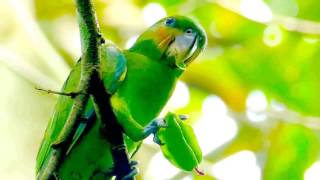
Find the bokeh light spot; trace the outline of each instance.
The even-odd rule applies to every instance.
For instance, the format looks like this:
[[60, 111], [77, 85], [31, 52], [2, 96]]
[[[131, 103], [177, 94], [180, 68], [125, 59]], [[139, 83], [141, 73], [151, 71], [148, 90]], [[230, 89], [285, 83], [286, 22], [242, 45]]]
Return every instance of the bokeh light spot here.
[[320, 161], [318, 161], [314, 163], [305, 171], [304, 177], [304, 180], [318, 180], [320, 176]]
[[214, 165], [212, 168], [212, 173], [217, 179], [230, 180], [240, 179], [251, 180], [257, 180], [261, 179], [261, 170], [256, 161], [256, 157], [254, 153], [246, 150], [247, 151], [241, 151], [235, 154], [230, 156]]
[[180, 171], [179, 169], [174, 166], [163, 156], [161, 152], [157, 152], [152, 158], [150, 162], [149, 167], [145, 176], [145, 180], [146, 179], [158, 180], [169, 179]]
[[200, 145], [204, 155], [209, 153], [216, 148], [222, 145], [232, 139], [236, 134], [238, 129], [236, 122], [232, 118], [227, 115], [227, 108], [224, 102], [220, 98], [216, 96], [210, 95], [204, 101], [202, 107], [202, 111], [203, 113], [199, 121], [193, 126], [197, 136]]
[[261, 0], [242, 0], [241, 4], [240, 5], [240, 12], [246, 17], [255, 21], [262, 22], [268, 22], [272, 20], [273, 16], [271, 11], [269, 7]]
[[211, 95], [213, 96], [208, 96], [203, 102], [202, 109], [202, 113], [205, 115], [213, 116], [217, 114], [225, 115], [227, 112], [227, 108], [225, 104], [222, 99], [217, 96], [215, 96]]
[[143, 9], [143, 16], [144, 20], [147, 25], [151, 25], [158, 21], [159, 20], [165, 17], [166, 15], [167, 14], [165, 10], [160, 4], [156, 3], [148, 3]]
[[128, 49], [135, 43], [138, 37], [138, 35], [136, 35], [131, 37], [127, 40], [127, 41], [125, 45], [125, 48]]
[[249, 93], [246, 103], [248, 109], [254, 112], [258, 112], [265, 111], [268, 105], [267, 99], [266, 98], [263, 92], [259, 90], [255, 90]]
[[263, 42], [267, 45], [271, 47], [272, 47], [276, 46], [280, 44], [283, 38], [282, 31], [278, 25], [270, 25], [264, 30], [263, 37]]
[[250, 121], [257, 122], [264, 121], [266, 118], [265, 112], [268, 106], [268, 102], [263, 92], [259, 90], [253, 90], [248, 96], [246, 101], [247, 111], [246, 113]]
[[188, 87], [184, 82], [180, 81], [179, 80], [173, 93], [173, 94], [168, 102], [168, 105], [167, 105], [169, 109], [175, 109], [184, 107], [189, 103], [190, 95]]

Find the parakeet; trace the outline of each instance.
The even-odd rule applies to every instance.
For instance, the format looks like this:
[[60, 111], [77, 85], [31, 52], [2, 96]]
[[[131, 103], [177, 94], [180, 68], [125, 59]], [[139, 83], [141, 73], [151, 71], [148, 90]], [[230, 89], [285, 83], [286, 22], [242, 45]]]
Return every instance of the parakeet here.
[[[206, 36], [204, 30], [196, 23], [192, 19], [182, 16], [172, 16], [160, 20], [140, 35], [132, 47], [126, 50], [121, 50], [111, 43], [106, 42], [100, 46], [101, 72], [104, 84], [109, 94], [111, 94], [110, 102], [117, 121], [120, 125], [129, 142], [139, 142], [151, 134], [156, 133], [161, 124], [157, 117], [170, 97], [174, 89], [178, 79], [185, 69], [199, 54], [204, 49], [206, 42]], [[101, 177], [105, 179], [113, 164], [108, 140], [101, 135], [101, 120], [94, 115], [94, 109], [92, 100], [89, 100], [85, 112], [84, 118], [78, 127], [70, 145], [68, 145], [68, 151], [57, 173], [60, 179], [95, 179]], [[63, 128], [70, 112], [73, 102], [72, 98], [65, 96], [60, 96], [57, 103], [52, 117], [49, 122], [42, 142], [38, 153], [36, 165], [36, 173], [39, 174], [48, 166], [48, 160], [52, 155], [52, 146]], [[75, 91], [79, 82], [81, 69], [80, 60], [74, 67], [62, 88], [62, 92], [70, 92]], [[133, 151], [136, 146], [127, 145], [129, 153]]]

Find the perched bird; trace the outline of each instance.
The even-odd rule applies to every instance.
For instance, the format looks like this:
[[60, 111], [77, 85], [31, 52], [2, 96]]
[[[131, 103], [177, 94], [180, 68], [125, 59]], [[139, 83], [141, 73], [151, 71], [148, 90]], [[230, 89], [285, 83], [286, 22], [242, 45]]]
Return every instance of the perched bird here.
[[[117, 121], [120, 125], [127, 138], [128, 149], [129, 153], [135, 150], [134, 142], [139, 142], [151, 134], [156, 133], [163, 124], [157, 117], [170, 97], [173, 91], [179, 77], [184, 71], [187, 66], [195, 59], [204, 48], [206, 43], [206, 35], [202, 28], [191, 19], [183, 16], [172, 16], [160, 20], [140, 35], [132, 47], [126, 50], [120, 50], [114, 44], [107, 42], [101, 45], [100, 50], [101, 67], [100, 68], [104, 84], [109, 94], [111, 94], [110, 102]], [[72, 143], [68, 144], [68, 150], [62, 163], [59, 167], [57, 174], [60, 179], [93, 179], [104, 174], [108, 174], [113, 166], [110, 144], [106, 138], [101, 135], [101, 128], [102, 124], [101, 120], [94, 115], [94, 109], [92, 100], [89, 100], [85, 112], [84, 118], [76, 129], [76, 132], [72, 140]], [[52, 147], [63, 129], [71, 109], [73, 102], [72, 98], [65, 96], [60, 96], [57, 103], [52, 117], [49, 122], [40, 148], [38, 153], [36, 167], [36, 173], [39, 174], [48, 166], [48, 159], [53, 156]], [[62, 89], [62, 92], [72, 92], [76, 90], [80, 79], [80, 75], [81, 67], [79, 61], [71, 72]]]

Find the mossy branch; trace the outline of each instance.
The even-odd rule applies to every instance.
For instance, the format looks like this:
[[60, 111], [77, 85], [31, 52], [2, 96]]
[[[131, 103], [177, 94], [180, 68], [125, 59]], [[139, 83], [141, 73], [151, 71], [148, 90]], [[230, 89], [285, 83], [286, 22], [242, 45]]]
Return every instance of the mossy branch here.
[[[119, 126], [113, 113], [109, 101], [110, 95], [108, 94], [100, 76], [99, 69], [100, 62], [99, 55], [99, 47], [104, 41], [100, 34], [94, 9], [91, 0], [76, 0], [76, 4], [81, 38], [82, 47], [81, 70], [81, 76], [77, 92], [82, 92], [75, 96], [73, 105], [69, 116], [63, 129], [60, 133], [56, 142], [51, 146], [53, 154], [48, 161], [48, 166], [40, 172], [37, 178], [42, 180], [45, 179], [57, 179], [59, 168], [63, 160], [74, 135], [79, 124], [80, 123], [90, 96], [93, 97], [97, 117], [101, 119], [104, 124], [102, 129], [106, 136], [105, 136], [111, 144], [114, 164], [114, 173], [118, 179], [123, 179], [121, 178], [130, 173], [130, 168], [128, 156], [126, 152], [121, 126]], [[112, 139], [110, 136], [112, 133]]]

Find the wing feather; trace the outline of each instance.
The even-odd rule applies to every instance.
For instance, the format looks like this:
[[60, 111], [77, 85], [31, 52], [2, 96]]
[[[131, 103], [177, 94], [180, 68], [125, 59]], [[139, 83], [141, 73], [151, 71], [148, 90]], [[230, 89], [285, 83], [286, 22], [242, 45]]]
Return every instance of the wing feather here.
[[[48, 160], [52, 153], [50, 153], [52, 143], [58, 138], [59, 134], [63, 128], [69, 115], [73, 103], [73, 99], [69, 97], [65, 96], [60, 96], [54, 110], [52, 117], [49, 121], [46, 131], [38, 152], [36, 166], [36, 173], [40, 172], [41, 169], [45, 167]], [[103, 80], [107, 90], [110, 94], [114, 93], [125, 78], [126, 72], [126, 58], [119, 49], [110, 43], [106, 43], [100, 47], [101, 65], [100, 69], [102, 74]], [[77, 90], [78, 84], [80, 80], [81, 66], [81, 58], [70, 73], [62, 88], [62, 92], [74, 92]], [[73, 138], [73, 140], [68, 149], [69, 153], [78, 142], [82, 135], [84, 135], [86, 131], [89, 127], [88, 122], [84, 122], [79, 125]], [[86, 113], [85, 116], [87, 120], [94, 121], [96, 118], [93, 108], [92, 102], [88, 102], [86, 109]]]

